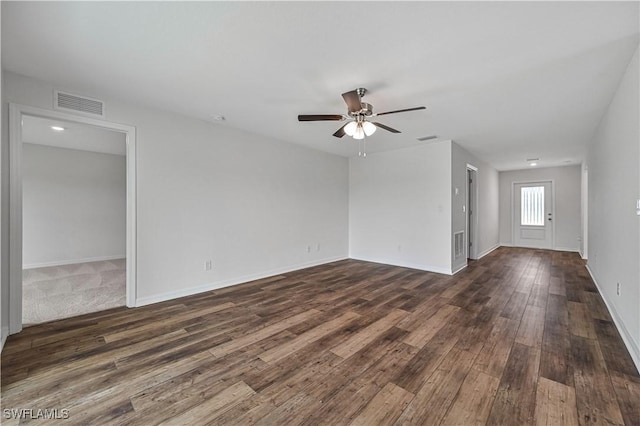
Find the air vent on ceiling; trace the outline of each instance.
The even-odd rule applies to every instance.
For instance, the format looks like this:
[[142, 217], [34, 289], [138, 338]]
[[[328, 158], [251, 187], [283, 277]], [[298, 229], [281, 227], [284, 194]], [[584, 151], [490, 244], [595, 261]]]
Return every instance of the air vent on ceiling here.
[[428, 135], [430, 136], [426, 136], [417, 138], [418, 141], [425, 141], [433, 139], [437, 139], [437, 136], [435, 135]]
[[72, 94], [56, 90], [54, 94], [54, 108], [59, 110], [70, 111], [86, 115], [93, 116], [105, 117], [104, 102], [100, 100]]
[[464, 231], [461, 231], [454, 233], [454, 258], [458, 258], [464, 255]]

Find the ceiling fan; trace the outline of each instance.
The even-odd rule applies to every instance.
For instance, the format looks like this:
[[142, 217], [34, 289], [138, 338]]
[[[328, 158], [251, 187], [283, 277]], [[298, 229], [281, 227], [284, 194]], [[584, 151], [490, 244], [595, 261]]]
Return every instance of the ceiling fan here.
[[298, 115], [298, 121], [337, 121], [350, 120], [340, 128], [332, 135], [341, 139], [345, 134], [359, 140], [371, 135], [374, 133], [377, 127], [393, 133], [401, 133], [400, 131], [380, 123], [371, 121], [370, 118], [384, 115], [426, 109], [424, 106], [390, 111], [379, 113], [374, 113], [372, 105], [362, 101], [362, 97], [366, 94], [367, 90], [363, 88], [359, 88], [342, 94], [343, 99], [347, 105], [348, 110], [346, 115], [335, 114], [313, 115]]

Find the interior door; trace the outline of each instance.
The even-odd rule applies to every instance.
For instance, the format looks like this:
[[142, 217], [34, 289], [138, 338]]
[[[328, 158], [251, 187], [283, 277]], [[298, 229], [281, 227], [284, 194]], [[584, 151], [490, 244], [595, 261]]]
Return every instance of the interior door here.
[[475, 210], [476, 202], [476, 171], [468, 168], [467, 171], [468, 184], [467, 189], [467, 232], [468, 240], [467, 255], [468, 259], [476, 259], [475, 244], [475, 226], [476, 220], [475, 216], [476, 214]]
[[553, 201], [552, 186], [550, 181], [544, 182], [519, 183], [514, 185], [514, 213], [513, 217], [514, 229], [514, 245], [521, 247], [525, 247], [547, 249], [553, 248]]

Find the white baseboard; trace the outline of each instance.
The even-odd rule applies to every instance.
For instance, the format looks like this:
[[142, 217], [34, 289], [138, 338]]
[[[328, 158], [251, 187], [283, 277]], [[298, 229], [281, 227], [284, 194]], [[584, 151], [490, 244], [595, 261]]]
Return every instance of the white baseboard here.
[[122, 255], [108, 256], [104, 256], [88, 258], [68, 260], [57, 261], [37, 263], [27, 264], [23, 264], [23, 269], [31, 269], [44, 267], [59, 266], [81, 263], [95, 262], [100, 261], [108, 261], [113, 260], [122, 259], [126, 258], [126, 255]]
[[391, 261], [384, 259], [369, 258], [357, 257], [350, 256], [351, 259], [364, 261], [402, 267], [421, 270], [429, 272], [432, 272], [449, 275], [453, 275], [451, 269], [422, 264], [415, 264], [410, 262], [398, 261]]
[[[579, 248], [575, 247], [574, 248], [562, 247], [553, 247], [555, 248], [547, 249], [541, 249], [544, 250], [565, 251], [568, 252], [575, 252], [579, 253]], [[535, 247], [531, 247], [519, 246], [513, 244], [513, 243], [501, 242], [498, 246], [522, 248], [524, 248], [539, 249]], [[496, 246], [494, 249], [497, 248]]]
[[502, 244], [498, 243], [492, 247], [480, 253], [474, 260], [478, 260], [482, 258], [495, 250], [502, 246]]
[[627, 348], [638, 371], [640, 371], [640, 349], [634, 340], [631, 334], [629, 333], [613, 305], [609, 303], [591, 270], [587, 264], [586, 267], [594, 283], [610, 314], [618, 331], [620, 334]]
[[149, 296], [137, 298], [134, 306], [138, 307], [166, 301], [201, 293], [248, 282], [311, 267], [347, 259], [349, 257], [335, 257], [284, 267], [247, 275], [223, 281], [212, 283], [208, 283], [200, 286]]
[[552, 250], [559, 251], [570, 252], [574, 252], [579, 253], [579, 248], [574, 248], [560, 247], [556, 247]]

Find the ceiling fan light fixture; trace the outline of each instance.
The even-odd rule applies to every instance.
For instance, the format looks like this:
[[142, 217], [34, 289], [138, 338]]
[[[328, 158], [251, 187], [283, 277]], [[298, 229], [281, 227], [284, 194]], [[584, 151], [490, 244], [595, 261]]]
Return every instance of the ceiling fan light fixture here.
[[357, 140], [359, 140], [364, 139], [365, 135], [365, 132], [363, 128], [362, 123], [358, 123], [356, 127], [356, 129], [353, 135], [353, 138]]
[[373, 123], [366, 121], [362, 124], [363, 130], [366, 136], [371, 136], [376, 131], [376, 127]]
[[355, 133], [357, 127], [357, 123], [354, 121], [353, 121], [349, 123], [344, 127], [344, 132], [349, 136], [353, 136]]

